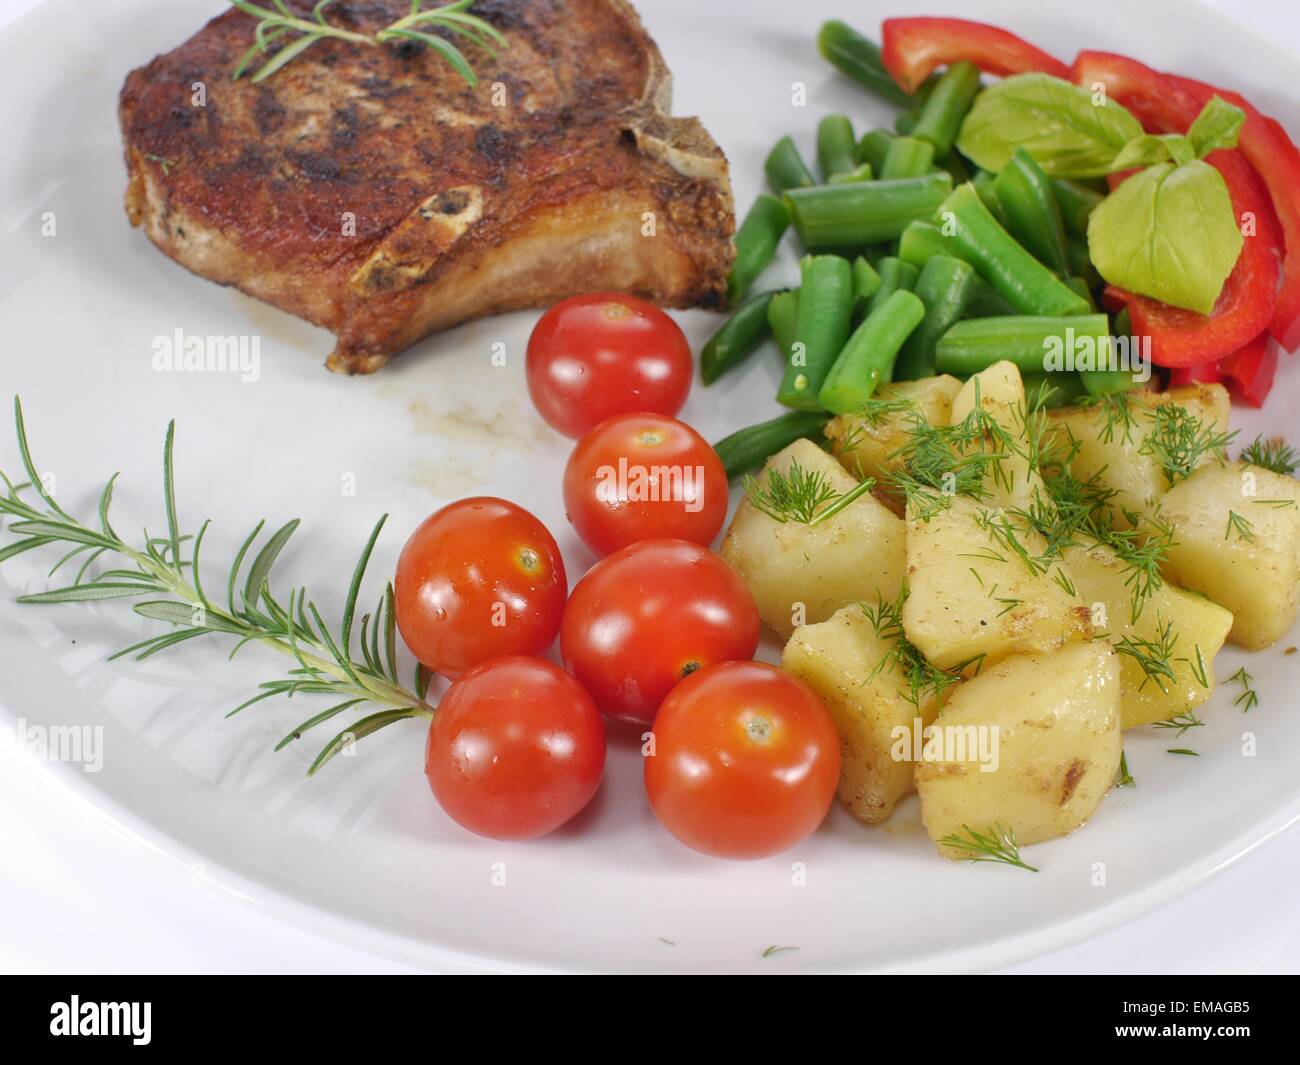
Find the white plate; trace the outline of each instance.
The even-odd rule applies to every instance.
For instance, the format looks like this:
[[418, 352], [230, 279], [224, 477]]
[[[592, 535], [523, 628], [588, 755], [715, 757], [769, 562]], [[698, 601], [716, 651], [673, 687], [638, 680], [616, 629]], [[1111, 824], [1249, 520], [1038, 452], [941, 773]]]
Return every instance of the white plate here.
[[[0, 702], [8, 723], [104, 726], [102, 772], [52, 764], [49, 771], [120, 828], [290, 920], [426, 966], [624, 970], [965, 969], [994, 967], [1078, 940], [1172, 898], [1300, 817], [1300, 723], [1291, 689], [1297, 658], [1226, 651], [1218, 661], [1221, 678], [1248, 662], [1262, 703], [1244, 718], [1225, 687], [1204, 709], [1207, 727], [1184, 739], [1201, 758], [1167, 756], [1170, 736], [1145, 730], [1125, 736], [1137, 788], [1113, 793], [1086, 829], [1029, 852], [1040, 873], [939, 861], [921, 828], [914, 798], [883, 828], [866, 830], [837, 809], [821, 832], [785, 856], [755, 863], [714, 862], [683, 849], [656, 825], [645, 804], [634, 736], [616, 734], [602, 793], [572, 826], [541, 842], [507, 845], [467, 836], [439, 812], [422, 778], [422, 731], [416, 723], [387, 729], [311, 782], [302, 775], [314, 746], [271, 753], [273, 742], [305, 716], [305, 702], [268, 704], [228, 721], [222, 713], [282, 663], [250, 647], [230, 666], [214, 646], [188, 645], [141, 665], [102, 662], [106, 653], [142, 636], [147, 628], [121, 602], [100, 607], [0, 607]], [[125, 72], [185, 38], [222, 4], [119, 0], [111, 5], [52, 0], [0, 36], [0, 114], [10, 154], [0, 178], [0, 313], [5, 327], [4, 392], [23, 395], [37, 462], [66, 506], [91, 513], [103, 477], [121, 468], [117, 526], [160, 528], [158, 456], [166, 420], [176, 417], [179, 508], [188, 529], [211, 516], [209, 582], [255, 519], [305, 519], [281, 576], [310, 584], [323, 606], [336, 610], [355, 554], [378, 513], [392, 513], [372, 569], [376, 591], [410, 528], [443, 502], [471, 492], [505, 495], [534, 510], [560, 538], [575, 577], [591, 560], [565, 526], [558, 489], [566, 445], [533, 415], [521, 377], [531, 314], [484, 321], [424, 342], [374, 378], [340, 379], [321, 368], [331, 339], [320, 331], [183, 272], [126, 225], [115, 99]], [[828, 70], [812, 41], [821, 18], [842, 15], [867, 31], [908, 4], [642, 1], [642, 14], [676, 74], [678, 113], [699, 113], [728, 153], [742, 210], [760, 186], [762, 155], [781, 133], [793, 132], [807, 151], [818, 115], [843, 109], [868, 128], [891, 114]], [[1134, 4], [1097, 0], [1087, 5], [962, 4], [961, 13], [1006, 25], [1068, 59], [1079, 46], [1136, 50], [1142, 60], [1234, 87], [1299, 131], [1292, 59], [1206, 8], [1172, 0]], [[259, 381], [152, 370], [152, 339], [180, 328], [192, 335], [260, 334]], [[691, 400], [683, 415], [711, 438], [773, 414], [774, 362], [763, 359]], [[1265, 415], [1233, 411], [1245, 437], [1296, 425], [1300, 377], [1287, 359]], [[27, 556], [3, 567], [5, 598], [44, 586], [44, 570]], [[697, 344], [718, 320], [695, 311], [678, 318]], [[0, 464], [13, 473], [17, 454], [5, 432]], [[792, 83], [807, 83], [807, 108], [791, 107]], [[490, 365], [494, 342], [506, 343], [508, 366]], [[41, 235], [44, 213], [54, 213], [56, 236]], [[799, 949], [760, 957], [773, 944]], [[1241, 754], [1247, 730], [1258, 753]]]

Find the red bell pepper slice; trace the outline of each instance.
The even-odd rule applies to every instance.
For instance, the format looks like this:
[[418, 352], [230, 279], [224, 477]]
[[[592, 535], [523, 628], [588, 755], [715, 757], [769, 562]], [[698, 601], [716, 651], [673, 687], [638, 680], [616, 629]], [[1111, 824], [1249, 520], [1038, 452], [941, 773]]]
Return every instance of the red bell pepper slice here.
[[1201, 383], [1216, 383], [1222, 380], [1218, 362], [1208, 362], [1200, 365], [1181, 367], [1171, 369], [1168, 378], [1168, 387], [1172, 388]]
[[1002, 76], [1030, 72], [1042, 72], [1064, 79], [1069, 78], [1069, 68], [1062, 62], [1006, 30], [980, 22], [955, 18], [918, 17], [886, 19], [882, 25], [882, 63], [904, 92], [914, 93], [937, 67], [968, 60], [985, 72]]
[[1267, 195], [1253, 169], [1238, 151], [1216, 151], [1205, 159], [1222, 173], [1238, 218], [1251, 211], [1256, 217], [1256, 234], [1245, 239], [1243, 249], [1220, 294], [1212, 314], [1205, 316], [1107, 285], [1104, 301], [1111, 307], [1119, 300], [1128, 308], [1135, 336], [1150, 336], [1152, 361], [1163, 367], [1186, 367], [1215, 360], [1240, 348], [1268, 327], [1274, 313], [1279, 269], [1276, 234]]
[[1162, 132], [1185, 132], [1206, 102], [1215, 94], [1245, 111], [1247, 117], [1239, 138], [1239, 148], [1261, 177], [1271, 198], [1271, 214], [1280, 225], [1286, 251], [1282, 282], [1269, 328], [1271, 333], [1290, 352], [1300, 346], [1300, 153], [1278, 122], [1263, 115], [1238, 94], [1175, 75], [1163, 75], [1136, 61], [1110, 53], [1081, 51], [1070, 71], [1074, 83], [1087, 86], [1100, 82], [1147, 127]]
[[1219, 370], [1223, 378], [1230, 382], [1233, 392], [1251, 406], [1261, 407], [1272, 386], [1278, 363], [1278, 346], [1272, 342], [1269, 332], [1262, 332], [1259, 336], [1220, 362]]

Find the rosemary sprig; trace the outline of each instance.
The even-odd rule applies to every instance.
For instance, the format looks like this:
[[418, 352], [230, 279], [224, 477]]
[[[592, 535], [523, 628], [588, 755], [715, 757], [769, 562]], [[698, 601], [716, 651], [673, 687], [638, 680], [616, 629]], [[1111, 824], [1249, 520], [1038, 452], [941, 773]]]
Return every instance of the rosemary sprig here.
[[793, 521], [813, 527], [840, 512], [874, 487], [875, 481], [869, 478], [842, 493], [833, 488], [825, 472], [807, 470], [796, 460], [792, 460], [789, 471], [769, 470], [763, 482], [751, 475], [745, 477], [742, 483], [748, 500], [752, 506], [782, 524]]
[[995, 823], [984, 833], [978, 832], [965, 825], [961, 826], [964, 834], [954, 833], [939, 839], [939, 844], [961, 852], [960, 859], [975, 862], [999, 862], [1033, 872], [1039, 872], [1037, 868], [1027, 864], [1021, 858], [1014, 832], [1010, 827]]
[[1243, 449], [1239, 456], [1239, 461], [1286, 476], [1293, 476], [1300, 465], [1300, 455], [1281, 438], [1265, 439], [1259, 436]]
[[484, 19], [466, 12], [474, 0], [458, 0], [433, 9], [423, 10], [421, 0], [412, 0], [410, 13], [372, 35], [347, 30], [327, 22], [324, 10], [335, 0], [319, 0], [308, 19], [296, 15], [283, 0], [272, 0], [273, 10], [246, 0], [229, 0], [234, 7], [258, 20], [254, 42], [236, 66], [233, 76], [237, 81], [259, 55], [266, 56], [272, 45], [285, 41], [251, 78], [254, 83], [267, 79], [320, 40], [331, 38], [368, 46], [377, 46], [389, 41], [415, 40], [431, 48], [444, 58], [472, 88], [478, 79], [465, 56], [450, 40], [425, 30], [438, 29], [461, 36], [492, 54], [494, 45], [507, 46], [504, 37]]
[[[242, 544], [227, 575], [225, 603], [213, 600], [201, 578], [201, 548], [210, 523], [205, 521], [194, 536], [182, 535], [176, 509], [173, 470], [174, 422], [168, 426], [163, 451], [163, 494], [167, 536], [151, 537], [146, 530], [141, 548], [128, 545], [109, 522], [115, 473], [100, 495], [96, 525], [84, 524], [64, 510], [42, 484], [30, 454], [21, 404], [16, 396], [14, 406], [18, 447], [28, 482], [16, 483], [0, 470], [0, 513], [9, 517], [5, 531], [17, 538], [0, 549], [0, 562], [37, 548], [60, 544], [70, 548], [50, 571], [52, 575], [74, 558], [81, 557], [80, 569], [71, 584], [19, 597], [19, 603], [44, 604], [138, 598], [133, 610], [143, 617], [168, 623], [172, 627], [120, 650], [111, 659], [134, 656], [138, 661], [197, 637], [220, 633], [235, 640], [230, 656], [254, 641], [292, 658], [296, 664], [284, 677], [261, 683], [256, 694], [229, 712], [229, 717], [267, 698], [303, 693], [328, 695], [340, 700], [297, 726], [276, 747], [280, 750], [312, 728], [366, 703], [379, 708], [334, 736], [310, 765], [310, 775], [355, 740], [400, 720], [432, 717], [433, 709], [423, 698], [424, 680], [417, 675], [416, 691], [404, 687], [398, 678], [393, 588], [388, 584], [374, 611], [362, 615], [356, 641], [361, 658], [352, 657], [357, 608], [365, 571], [386, 516], [377, 521], [353, 571], [339, 628], [332, 633], [305, 588], [292, 588], [283, 600], [271, 593], [271, 569], [300, 523], [295, 519], [281, 527], [254, 549], [266, 524], [260, 521]], [[89, 577], [92, 565], [102, 557], [116, 555], [118, 564]]]

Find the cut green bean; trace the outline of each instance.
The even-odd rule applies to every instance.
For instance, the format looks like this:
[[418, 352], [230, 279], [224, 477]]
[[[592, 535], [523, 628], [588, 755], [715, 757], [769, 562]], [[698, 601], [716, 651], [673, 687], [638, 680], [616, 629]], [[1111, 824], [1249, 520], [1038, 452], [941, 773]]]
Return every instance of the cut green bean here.
[[921, 322], [925, 314], [924, 303], [912, 292], [898, 290], [868, 315], [854, 332], [835, 361], [819, 393], [820, 404], [832, 413], [844, 414], [861, 408], [874, 393], [879, 384], [891, 381], [893, 365], [900, 348]]
[[930, 142], [909, 136], [901, 136], [893, 139], [889, 147], [882, 167], [879, 172], [882, 180], [920, 177], [928, 173], [932, 168], [935, 151], [934, 147]]
[[979, 169], [971, 180], [971, 182], [983, 203], [1005, 229], [1007, 220], [995, 190], [996, 175]]
[[987, 209], [971, 183], [958, 187], [939, 208], [940, 226], [946, 238], [953, 240], [962, 257], [971, 263], [990, 284], [1020, 313], [1028, 315], [1062, 316], [1087, 313], [1089, 305], [1012, 238]]
[[716, 443], [714, 447], [729, 479], [734, 479], [761, 466], [772, 456], [799, 439], [821, 440], [823, 430], [830, 416], [823, 412], [792, 411], [781, 415], [768, 421], [739, 430]]
[[901, 112], [896, 116], [894, 123], [895, 131], [898, 135], [910, 135], [915, 127], [921, 108], [917, 106]]
[[834, 175], [852, 171], [857, 165], [855, 136], [850, 119], [843, 114], [830, 114], [821, 119], [817, 128], [816, 143], [818, 164], [824, 181], [828, 181]]
[[863, 136], [859, 141], [857, 147], [857, 157], [860, 162], [869, 164], [875, 173], [880, 173], [883, 167], [890, 146], [896, 137], [884, 129], [874, 129]]
[[955, 250], [942, 234], [938, 226], [926, 221], [917, 220], [909, 223], [899, 238], [898, 258], [921, 270], [934, 255], [946, 255], [957, 257]]
[[922, 107], [910, 134], [934, 145], [936, 155], [942, 157], [948, 153], [979, 89], [981, 72], [972, 62], [960, 61], [950, 65], [939, 79]]
[[1065, 179], [1053, 179], [1051, 183], [1054, 196], [1057, 202], [1065, 227], [1070, 234], [1086, 239], [1088, 221], [1092, 212], [1104, 199], [1103, 195], [1077, 182]]
[[868, 302], [881, 286], [881, 275], [864, 256], [858, 256], [852, 264], [853, 292], [853, 313], [858, 314], [864, 312]]
[[949, 151], [945, 156], [936, 159], [936, 167], [945, 171], [952, 177], [955, 186], [972, 179], [972, 174], [964, 158], [955, 149]]
[[1083, 278], [1070, 276], [1064, 279], [1067, 286], [1078, 295], [1085, 300], [1089, 308], [1089, 313], [1095, 313], [1097, 309], [1090, 287]]
[[781, 354], [784, 364], [789, 362], [792, 346], [796, 335], [799, 297], [798, 289], [777, 293], [768, 304], [767, 315], [769, 328]]
[[931, 217], [951, 191], [951, 176], [941, 172], [915, 178], [790, 189], [786, 195], [793, 223], [805, 245], [814, 248], [860, 247], [898, 238], [910, 220]]
[[888, 73], [883, 64], [879, 47], [872, 41], [858, 33], [842, 21], [830, 20], [821, 25], [817, 42], [822, 56], [845, 75], [891, 104], [900, 107], [910, 106], [915, 99], [903, 91]]
[[710, 385], [726, 372], [740, 364], [753, 353], [770, 333], [768, 310], [775, 293], [767, 292], [756, 295], [743, 303], [706, 343], [700, 353], [701, 374], [705, 384]]
[[828, 179], [828, 184], [834, 184], [871, 181], [874, 175], [872, 166], [868, 163], [863, 163], [856, 166], [852, 170], [835, 174]]
[[892, 256], [886, 256], [876, 264], [882, 282], [868, 301], [866, 309], [868, 314], [879, 307], [896, 291], [913, 291], [920, 272], [912, 265]]
[[1066, 247], [1068, 269], [1071, 275], [1081, 278], [1089, 288], [1095, 287], [1101, 283], [1101, 279], [1092, 263], [1086, 239], [1072, 235], [1067, 238]]
[[1022, 148], [1016, 148], [1011, 158], [994, 180], [993, 188], [1000, 204], [1010, 233], [1041, 262], [1060, 276], [1068, 273], [1064, 224], [1050, 180], [1033, 158]]
[[1087, 394], [1080, 374], [1071, 372], [1053, 372], [1049, 373], [1027, 373], [1022, 375], [1023, 384], [1029, 409], [1054, 409], [1070, 404]]
[[759, 193], [736, 233], [734, 241], [736, 252], [727, 283], [728, 306], [735, 307], [744, 297], [755, 280], [773, 261], [777, 247], [789, 223], [789, 213], [783, 201], [765, 193]]
[[940, 338], [936, 347], [935, 364], [939, 372], [968, 377], [1004, 360], [1012, 362], [1023, 372], [1043, 372], [1080, 369], [1080, 364], [1095, 366], [1098, 360], [1108, 360], [1111, 351], [1109, 321], [1105, 314], [1063, 316], [1020, 316], [972, 319], [957, 322]]
[[971, 318], [1003, 317], [1018, 314], [1017, 310], [977, 273], [975, 277], [965, 316]]
[[817, 182], [790, 137], [786, 136], [780, 139], [768, 155], [765, 162], [765, 173], [772, 189], [779, 196], [791, 189], [813, 186]]
[[915, 293], [925, 306], [925, 316], [903, 346], [895, 364], [894, 380], [914, 380], [935, 375], [935, 346], [949, 328], [962, 319], [978, 277], [967, 262], [941, 254], [931, 257], [925, 264], [916, 282]]
[[780, 404], [797, 409], [810, 410], [819, 409], [818, 395], [827, 374], [849, 336], [853, 299], [851, 266], [845, 258], [831, 255], [810, 255], [802, 259], [796, 334], [777, 397]]
[[[1079, 374], [1083, 388], [1091, 397], [1128, 391], [1139, 387], [1144, 383], [1130, 370], [1116, 369], [1085, 370]], [[1127, 307], [1116, 316], [1112, 332], [1118, 343], [1127, 342], [1128, 351], [1133, 351], [1133, 342], [1131, 320]]]

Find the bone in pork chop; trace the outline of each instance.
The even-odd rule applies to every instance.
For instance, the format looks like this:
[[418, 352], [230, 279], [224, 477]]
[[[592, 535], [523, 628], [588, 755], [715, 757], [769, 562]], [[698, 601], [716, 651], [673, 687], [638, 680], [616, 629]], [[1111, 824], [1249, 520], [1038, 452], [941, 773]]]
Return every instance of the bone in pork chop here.
[[[509, 42], [495, 57], [457, 37], [480, 80], [473, 89], [435, 52], [415, 42], [372, 47], [331, 39], [320, 41], [258, 85], [231, 75], [253, 39], [256, 19], [233, 9], [211, 21], [190, 40], [129, 74], [119, 101], [128, 172], [127, 213], [163, 252], [197, 274], [241, 291], [333, 331], [338, 341], [328, 368], [347, 373], [371, 373], [421, 337], [483, 315], [540, 306], [583, 291], [620, 290], [672, 307], [722, 306], [733, 249], [734, 208], [725, 156], [696, 118], [670, 118], [671, 75], [631, 6], [621, 0], [479, 0], [471, 10], [495, 26]], [[327, 8], [332, 24], [370, 34], [411, 11], [409, 0], [341, 0]], [[309, 15], [310, 1], [289, 6]]]

